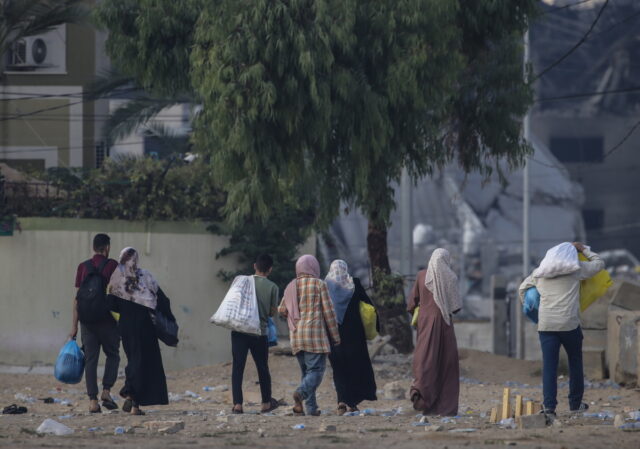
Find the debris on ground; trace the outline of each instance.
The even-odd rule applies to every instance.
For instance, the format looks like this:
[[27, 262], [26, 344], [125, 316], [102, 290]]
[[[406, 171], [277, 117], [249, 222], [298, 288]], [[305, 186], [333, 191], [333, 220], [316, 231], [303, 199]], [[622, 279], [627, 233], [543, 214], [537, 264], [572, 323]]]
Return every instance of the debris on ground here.
[[69, 435], [74, 433], [74, 430], [52, 419], [45, 419], [41, 424], [35, 431], [39, 434], [50, 434], [54, 435], [59, 436]]

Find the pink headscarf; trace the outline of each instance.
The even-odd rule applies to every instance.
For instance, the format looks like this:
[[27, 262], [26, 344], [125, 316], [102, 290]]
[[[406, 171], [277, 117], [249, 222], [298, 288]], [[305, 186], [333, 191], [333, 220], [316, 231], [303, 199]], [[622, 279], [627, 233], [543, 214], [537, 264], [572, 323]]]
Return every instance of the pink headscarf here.
[[283, 299], [287, 312], [287, 322], [290, 331], [295, 331], [297, 327], [297, 323], [300, 319], [300, 315], [297, 294], [297, 288], [296, 284], [297, 278], [305, 274], [316, 278], [320, 278], [320, 268], [318, 260], [313, 255], [303, 255], [296, 261], [296, 279], [292, 280], [287, 286], [285, 290]]

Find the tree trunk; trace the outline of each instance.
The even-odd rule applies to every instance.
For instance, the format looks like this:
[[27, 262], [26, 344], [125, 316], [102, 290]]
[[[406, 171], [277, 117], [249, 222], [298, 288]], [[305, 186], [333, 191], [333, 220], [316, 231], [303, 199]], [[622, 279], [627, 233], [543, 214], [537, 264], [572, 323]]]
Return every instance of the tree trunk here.
[[413, 349], [413, 341], [409, 317], [406, 311], [406, 302], [404, 296], [404, 286], [401, 278], [392, 277], [388, 257], [387, 234], [387, 225], [382, 221], [370, 218], [368, 226], [367, 245], [372, 274], [373, 296], [377, 308], [381, 326], [381, 333], [391, 336], [390, 343], [401, 353], [410, 353]]

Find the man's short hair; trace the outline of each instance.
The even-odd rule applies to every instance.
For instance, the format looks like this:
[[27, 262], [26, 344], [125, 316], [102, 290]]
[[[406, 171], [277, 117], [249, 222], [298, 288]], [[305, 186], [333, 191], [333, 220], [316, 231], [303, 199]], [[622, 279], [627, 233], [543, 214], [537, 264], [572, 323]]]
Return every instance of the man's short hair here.
[[93, 241], [93, 250], [97, 253], [103, 252], [109, 245], [110, 247], [110, 238], [108, 235], [100, 233], [100, 234], [95, 235]]
[[272, 257], [266, 254], [261, 254], [263, 255], [258, 256], [255, 263], [257, 271], [264, 273], [268, 272], [273, 266], [273, 261]]

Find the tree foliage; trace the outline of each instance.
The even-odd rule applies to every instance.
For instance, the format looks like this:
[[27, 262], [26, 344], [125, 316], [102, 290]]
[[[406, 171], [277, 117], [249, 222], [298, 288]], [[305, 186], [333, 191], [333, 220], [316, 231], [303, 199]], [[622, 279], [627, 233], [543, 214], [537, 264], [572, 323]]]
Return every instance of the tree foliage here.
[[133, 78], [143, 88], [152, 95], [174, 98], [192, 93], [189, 69], [190, 50], [193, 43], [193, 31], [200, 12], [205, 4], [212, 3], [205, 0], [104, 0], [99, 3], [95, 13], [96, 23], [109, 30], [109, 37], [106, 44], [107, 52], [115, 66], [124, 74]]
[[197, 219], [211, 221], [221, 220], [220, 210], [225, 198], [223, 194], [207, 176], [207, 167], [201, 163], [185, 164], [176, 159], [160, 160], [149, 158], [125, 157], [117, 159], [108, 159], [101, 168], [84, 173], [68, 169], [52, 169], [41, 175], [41, 179], [47, 182], [52, 195], [45, 197], [33, 197], [34, 192], [26, 190], [22, 206], [15, 212], [22, 216], [50, 216], [107, 219], [180, 221]]

